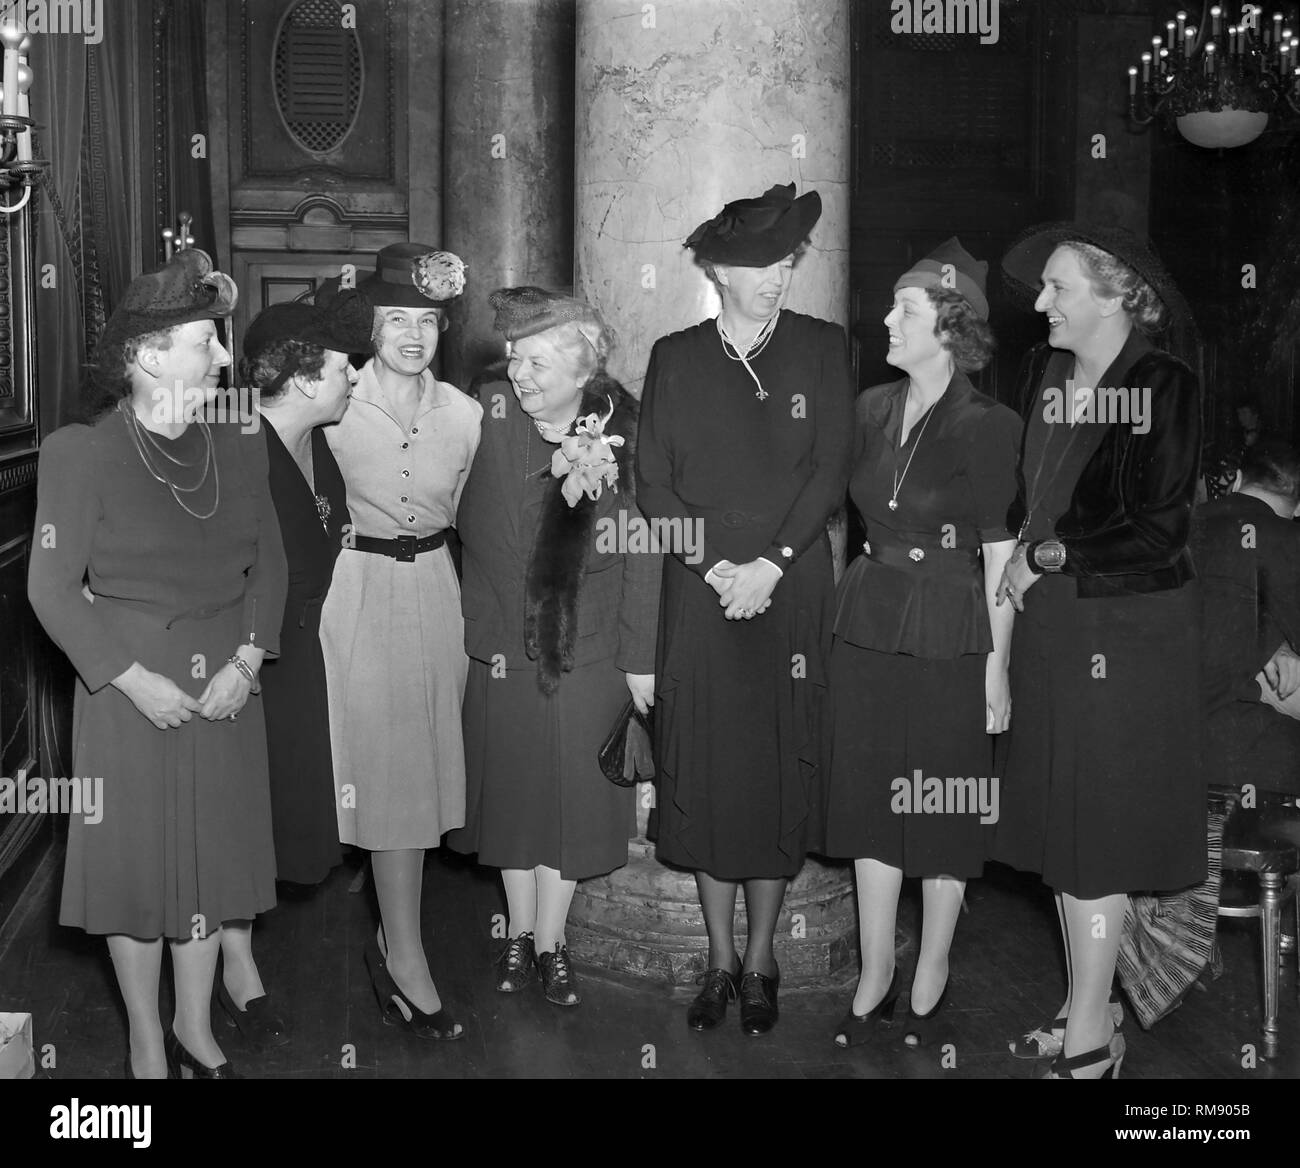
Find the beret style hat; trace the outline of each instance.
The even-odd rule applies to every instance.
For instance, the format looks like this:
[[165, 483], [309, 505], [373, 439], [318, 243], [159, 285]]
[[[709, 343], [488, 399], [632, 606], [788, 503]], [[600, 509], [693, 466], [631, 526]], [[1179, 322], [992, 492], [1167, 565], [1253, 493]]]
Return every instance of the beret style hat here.
[[1041, 287], [1041, 274], [1053, 251], [1064, 242], [1081, 242], [1097, 247], [1113, 256], [1133, 271], [1149, 285], [1166, 308], [1174, 324], [1194, 328], [1195, 322], [1190, 307], [1156, 253], [1145, 239], [1120, 226], [1082, 224], [1067, 222], [1051, 222], [1030, 227], [1014, 240], [1002, 261], [1002, 268], [1011, 297], [1023, 308], [1032, 308]]
[[[273, 304], [262, 310], [250, 324], [243, 339], [242, 349], [245, 360], [255, 360], [273, 345], [286, 339], [319, 345], [326, 349], [351, 354], [367, 354], [373, 351], [373, 309], [369, 302], [353, 289], [334, 296], [325, 307], [299, 302]], [[298, 370], [297, 357], [292, 355], [266, 390], [273, 392]]]
[[767, 267], [790, 255], [809, 234], [820, 217], [822, 209], [820, 195], [814, 190], [795, 198], [795, 185], [774, 185], [760, 197], [734, 201], [726, 204], [718, 215], [697, 227], [684, 243], [685, 247], [693, 249], [697, 260], [743, 267]]
[[238, 300], [237, 286], [229, 276], [214, 270], [211, 258], [199, 249], [190, 248], [179, 251], [157, 270], [137, 276], [130, 284], [106, 325], [99, 345], [120, 344], [130, 339], [198, 320], [226, 318], [230, 315]]
[[598, 353], [602, 335], [608, 344], [608, 329], [598, 312], [584, 301], [568, 295], [534, 286], [497, 289], [487, 299], [495, 311], [494, 328], [510, 341], [516, 341], [564, 324], [573, 323]]
[[962, 246], [956, 237], [952, 237], [934, 250], [929, 256], [918, 262], [895, 283], [894, 290], [910, 287], [924, 288], [947, 287], [964, 297], [982, 319], [988, 320], [989, 308], [986, 292], [988, 262], [975, 260]]

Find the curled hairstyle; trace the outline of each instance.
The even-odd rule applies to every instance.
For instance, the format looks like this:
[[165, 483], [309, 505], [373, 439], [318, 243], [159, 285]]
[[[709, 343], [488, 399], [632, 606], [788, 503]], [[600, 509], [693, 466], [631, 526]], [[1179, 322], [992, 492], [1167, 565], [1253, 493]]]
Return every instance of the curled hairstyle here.
[[174, 336], [181, 326], [173, 327], [134, 337], [119, 342], [101, 343], [97, 346], [93, 361], [89, 364], [82, 419], [90, 425], [115, 408], [119, 402], [131, 394], [131, 366], [140, 351], [146, 348], [169, 350]]
[[995, 337], [989, 324], [979, 316], [964, 296], [952, 289], [934, 285], [925, 290], [937, 314], [935, 335], [942, 338], [947, 333], [944, 346], [950, 354], [956, 367], [964, 373], [974, 372], [984, 368], [990, 361], [995, 348]]
[[[239, 373], [241, 384], [265, 391], [288, 365], [293, 365], [293, 375], [301, 376], [305, 380], [319, 380], [325, 360], [325, 347], [319, 344], [287, 338], [272, 343], [253, 358], [244, 357], [240, 362]], [[264, 402], [276, 402], [282, 398], [291, 378], [287, 376], [274, 391], [261, 395]]]
[[552, 344], [571, 364], [578, 379], [589, 380], [605, 372], [607, 361], [613, 349], [613, 333], [601, 318], [593, 313], [594, 319], [587, 322], [570, 321], [555, 326], [545, 331], [545, 336]]
[[1122, 308], [1132, 320], [1135, 327], [1145, 334], [1155, 334], [1163, 328], [1166, 317], [1164, 305], [1152, 287], [1139, 275], [1112, 254], [1094, 245], [1078, 241], [1067, 241], [1060, 245], [1077, 255], [1095, 295], [1102, 298], [1122, 298]]
[[1245, 449], [1240, 468], [1244, 486], [1253, 486], [1279, 496], [1293, 503], [1300, 502], [1300, 455], [1294, 447], [1278, 440], [1266, 440]]

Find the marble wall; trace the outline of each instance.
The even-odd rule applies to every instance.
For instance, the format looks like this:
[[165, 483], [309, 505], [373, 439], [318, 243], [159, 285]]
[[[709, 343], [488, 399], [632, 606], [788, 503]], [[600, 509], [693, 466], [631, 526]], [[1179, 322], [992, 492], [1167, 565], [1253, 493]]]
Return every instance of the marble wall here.
[[577, 292], [601, 309], [618, 334], [619, 345], [610, 370], [638, 393], [653, 340], [718, 312], [717, 295], [681, 245], [687, 235], [730, 200], [758, 195], [772, 184], [794, 182], [799, 193], [815, 187], [825, 207], [791, 289], [789, 307], [846, 324], [849, 302], [850, 51], [848, 0], [698, 0], [652, 3], [629, 0], [578, 0], [574, 253]]
[[444, 238], [432, 241], [459, 254], [468, 264], [467, 292], [452, 311], [452, 326], [443, 341], [443, 377], [462, 387], [486, 364], [504, 354], [503, 340], [493, 331], [487, 296], [494, 288], [522, 283], [561, 288], [572, 285], [573, 99], [574, 20], [572, 0], [447, 0], [445, 7], [445, 54], [443, 189]]

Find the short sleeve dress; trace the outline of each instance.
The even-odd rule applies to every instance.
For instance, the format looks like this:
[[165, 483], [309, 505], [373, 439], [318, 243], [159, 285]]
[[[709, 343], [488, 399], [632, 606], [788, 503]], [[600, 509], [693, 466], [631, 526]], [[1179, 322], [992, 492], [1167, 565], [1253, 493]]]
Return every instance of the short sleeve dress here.
[[[438, 846], [442, 834], [464, 823], [465, 769], [461, 715], [467, 668], [459, 587], [448, 545], [423, 553], [410, 562], [357, 550], [346, 537], [322, 612], [321, 639], [326, 669], [340, 841], [372, 850], [424, 849]], [[375, 373], [373, 359], [362, 370], [347, 412], [326, 434], [347, 486], [347, 504], [357, 536], [385, 539], [406, 535], [422, 538], [452, 527], [459, 498], [479, 443], [482, 407], [454, 386], [423, 373], [422, 397], [409, 429], [398, 422]]]
[[[826, 524], [843, 502], [851, 455], [853, 391], [844, 333], [836, 324], [783, 310], [766, 347], [749, 362], [764, 392], [739, 362], [727, 357], [714, 319], [656, 341], [644, 384], [638, 452], [638, 502], [647, 518], [673, 524], [681, 538], [665, 560], [656, 671], [656, 808], [651, 827], [659, 860], [728, 880], [794, 877], [820, 834], [822, 716], [834, 597], [833, 573]], [[774, 542], [795, 552], [766, 612], [749, 620], [728, 621], [705, 575], [720, 558], [743, 564], [772, 551]]]
[[[253, 694], [235, 720], [208, 721], [196, 714], [177, 728], [158, 730], [111, 681], [135, 662], [166, 677], [196, 699], [241, 643], [278, 653], [285, 589], [285, 562], [268, 484], [264, 439], [228, 424], [209, 427], [219, 481], [185, 497], [191, 511], [212, 516], [203, 520], [181, 508], [167, 486], [152, 476], [133, 445], [124, 415], [116, 409], [92, 425], [69, 425], [46, 438], [40, 453], [36, 531], [29, 580], [30, 602], [47, 631], [68, 656], [78, 674], [74, 711], [73, 773], [102, 781], [102, 819], [71, 816], [59, 922], [96, 934], [127, 934], [140, 938], [189, 938], [196, 925], [251, 918], [275, 905], [275, 868], [262, 699]], [[195, 482], [207, 454], [202, 428], [193, 423], [175, 440], [151, 434], [153, 456], [182, 486]]]
[[867, 544], [841, 581], [831, 657], [831, 738], [825, 836], [827, 855], [879, 860], [912, 876], [976, 877], [984, 869], [988, 829], [996, 815], [992, 741], [986, 730], [985, 663], [992, 646], [980, 545], [1010, 540], [1004, 521], [1016, 490], [1015, 469], [1022, 423], [1013, 411], [974, 390], [966, 375], [957, 370], [943, 396], [912, 428], [906, 443], [899, 443], [908, 379], [867, 389], [858, 402], [857, 455], [849, 490], [866, 528]]

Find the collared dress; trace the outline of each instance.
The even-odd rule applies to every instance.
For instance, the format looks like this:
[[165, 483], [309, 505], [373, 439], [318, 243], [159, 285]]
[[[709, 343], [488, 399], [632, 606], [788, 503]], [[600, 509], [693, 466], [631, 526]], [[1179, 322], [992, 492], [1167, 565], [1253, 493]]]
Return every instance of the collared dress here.
[[[212, 517], [200, 520], [180, 507], [167, 486], [151, 475], [133, 445], [123, 415], [116, 409], [92, 425], [68, 425], [45, 438], [40, 451], [36, 529], [28, 592], [38, 618], [76, 668], [72, 764], [74, 775], [92, 777], [103, 787], [99, 821], [73, 813], [70, 821], [59, 922], [93, 933], [185, 939], [229, 920], [246, 920], [275, 905], [275, 868], [262, 699], [252, 694], [235, 720], [208, 721], [196, 714], [176, 728], [157, 729], [111, 681], [134, 663], [168, 678], [196, 700], [240, 644], [253, 644], [277, 655], [285, 591], [285, 560], [268, 485], [265, 440], [226, 424], [212, 424], [213, 454], [220, 477], [219, 499], [211, 484], [184, 498], [201, 515], [217, 504]], [[181, 485], [194, 482], [194, 472], [175, 468], [168, 458], [197, 467], [206, 457], [201, 427], [192, 424], [175, 440], [153, 434], [156, 462], [172, 471]]]
[[[828, 856], [877, 859], [912, 876], [974, 877], [982, 873], [998, 795], [991, 736], [986, 732], [985, 666], [992, 644], [980, 544], [1010, 540], [1005, 518], [1016, 491], [1015, 469], [1022, 423], [1012, 410], [975, 391], [965, 374], [956, 370], [942, 397], [898, 445], [909, 379], [870, 388], [858, 400], [857, 453], [849, 490], [866, 528], [867, 550], [852, 563], [840, 584], [830, 667], [831, 731], [825, 837]], [[944, 800], [924, 798], [929, 778], [943, 783]], [[896, 510], [888, 506], [899, 478]]]
[[325, 669], [319, 637], [321, 612], [346, 527], [350, 524], [343, 479], [321, 426], [311, 432], [314, 483], [310, 486], [266, 415], [262, 417], [270, 469], [270, 484], [288, 564], [288, 590], [281, 633], [281, 657], [265, 664], [260, 673], [265, 711], [278, 879], [305, 885], [319, 883], [342, 859], [337, 820]]
[[[853, 386], [844, 332], [833, 323], [783, 310], [769, 342], [749, 363], [763, 385], [765, 399], [744, 366], [726, 355], [714, 319], [656, 341], [643, 390], [638, 453], [638, 504], [649, 518], [690, 523], [702, 543], [665, 557], [657, 658], [655, 732], [656, 808], [652, 826], [659, 860], [727, 880], [794, 877], [820, 836], [822, 721], [834, 599], [833, 569], [826, 524], [843, 502], [852, 448]], [[749, 620], [728, 621], [705, 574], [721, 558], [740, 564], [774, 552], [773, 541], [797, 553], [773, 591], [769, 610]]]
[[[325, 659], [340, 841], [372, 850], [422, 849], [437, 846], [443, 833], [464, 823], [465, 773], [461, 713], [467, 670], [459, 587], [448, 546], [425, 552], [410, 562], [356, 550], [345, 537], [322, 613], [321, 642]], [[373, 538], [424, 537], [453, 526], [459, 498], [479, 443], [482, 406], [425, 370], [420, 401], [409, 430], [401, 425], [376, 376], [373, 358], [362, 370], [347, 413], [326, 435], [343, 475], [355, 535]]]
[[486, 384], [479, 396], [489, 407], [483, 421], [483, 439], [457, 513], [464, 558], [463, 599], [470, 664], [464, 716], [468, 776], [466, 826], [449, 837], [448, 845], [462, 852], [477, 852], [480, 863], [509, 870], [549, 866], [567, 879], [582, 879], [612, 871], [628, 862], [628, 839], [635, 835], [635, 790], [609, 783], [597, 763], [598, 752], [629, 696], [624, 674], [653, 674], [662, 556], [648, 547], [620, 547], [612, 533], [640, 522], [630, 483], [604, 490], [594, 506], [594, 521], [577, 601], [573, 669], [563, 673], [554, 694], [540, 691], [537, 665], [525, 648], [525, 582], [532, 555], [556, 554], [554, 549], [535, 548], [543, 512], [557, 486], [549, 471], [556, 446], [542, 440], [532, 420], [519, 408], [509, 383]]

